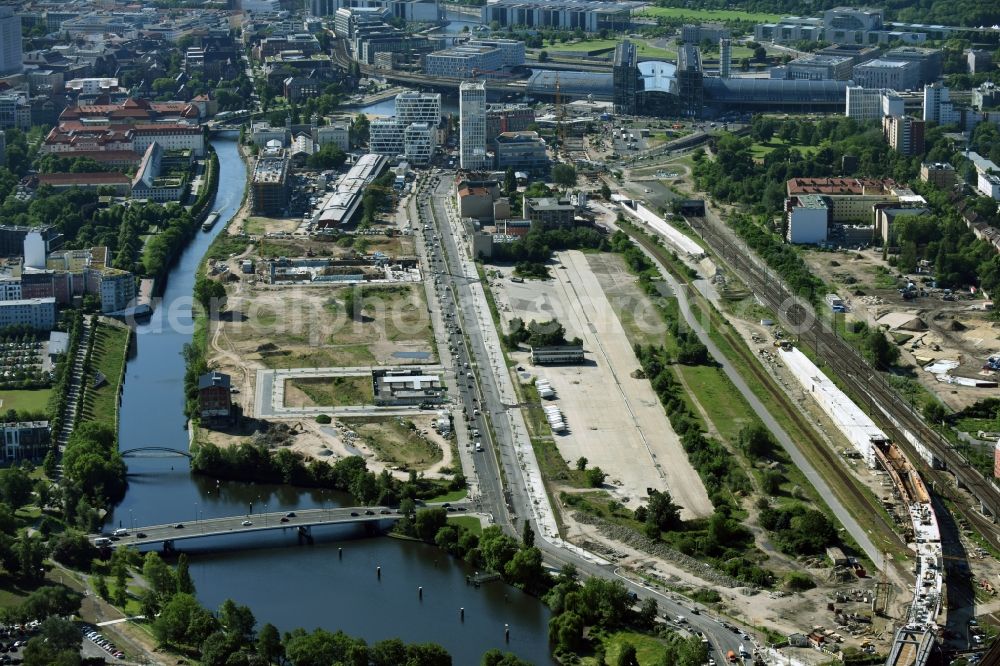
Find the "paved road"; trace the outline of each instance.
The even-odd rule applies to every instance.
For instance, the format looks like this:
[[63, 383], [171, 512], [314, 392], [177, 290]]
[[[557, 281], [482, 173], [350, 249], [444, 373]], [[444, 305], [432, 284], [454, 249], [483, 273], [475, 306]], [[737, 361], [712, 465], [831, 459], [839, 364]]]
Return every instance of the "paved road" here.
[[[432, 228], [423, 230], [431, 266], [440, 272], [433, 276], [440, 282], [435, 286], [442, 298], [448, 321], [453, 321], [457, 313], [462, 322], [461, 332], [450, 331], [457, 366], [463, 370], [467, 361], [474, 376], [471, 387], [467, 376], [458, 382], [460, 400], [471, 416], [474, 409], [483, 409], [489, 413], [500, 456], [494, 455], [490, 442], [490, 434], [482, 415], [472, 416], [470, 425], [482, 432], [485, 451], [475, 454], [475, 470], [481, 494], [482, 510], [490, 512], [509, 534], [520, 534], [520, 517], [527, 515], [535, 532], [544, 536], [536, 541], [546, 562], [557, 567], [572, 563], [584, 577], [595, 576], [620, 580], [641, 599], [655, 598], [664, 617], [675, 619], [684, 615], [687, 631], [703, 632], [709, 639], [714, 657], [721, 663], [728, 650], [739, 651], [740, 645], [751, 645], [738, 634], [722, 626], [721, 622], [701, 612], [693, 613], [691, 609], [699, 606], [663, 590], [638, 584], [623, 576], [617, 568], [558, 541], [549, 541], [534, 519], [521, 462], [513, 450], [514, 434], [507, 406], [501, 398], [487, 338], [495, 336], [495, 332], [482, 330], [472, 291], [478, 280], [470, 279], [459, 267], [463, 258], [469, 260], [464, 248], [464, 230], [449, 225], [446, 210], [451, 198], [451, 172], [443, 172], [441, 177], [430, 181], [426, 195], [417, 196], [425, 219], [419, 221], [421, 229], [426, 224]], [[507, 507], [499, 467], [502, 463], [511, 500]], [[501, 357], [498, 372], [508, 372]]]
[[[129, 534], [116, 538], [117, 545], [133, 546], [170, 540], [175, 541], [194, 538], [271, 530], [349, 523], [374, 522], [386, 520], [398, 520], [397, 510], [382, 506], [344, 507], [298, 510], [293, 515], [282, 512], [260, 513], [217, 518], [208, 518], [182, 523], [126, 528]], [[449, 505], [457, 511], [467, 511], [471, 506], [466, 502], [456, 502]], [[92, 540], [101, 539], [103, 535], [91, 535]], [[427, 506], [443, 506], [441, 503]]]

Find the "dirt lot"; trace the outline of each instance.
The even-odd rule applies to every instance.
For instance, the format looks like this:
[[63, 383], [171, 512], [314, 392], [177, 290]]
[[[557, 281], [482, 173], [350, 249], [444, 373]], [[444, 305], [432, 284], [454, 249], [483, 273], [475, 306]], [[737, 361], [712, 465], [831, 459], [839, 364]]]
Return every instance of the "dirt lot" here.
[[624, 330], [588, 263], [586, 255], [575, 251], [556, 254], [565, 267], [553, 270], [556, 279], [543, 282], [510, 283], [506, 278], [498, 282], [506, 293], [499, 300], [524, 321], [558, 318], [567, 330], [567, 337], [582, 337], [588, 360], [583, 365], [535, 367], [534, 374], [549, 379], [558, 397], [552, 402], [562, 410], [569, 429], [567, 434], [554, 437], [561, 455], [571, 462], [582, 456], [609, 474], [608, 485], [618, 500], [630, 506], [638, 505], [649, 487], [669, 490], [686, 517], [711, 515], [712, 507], [700, 479], [691, 466], [648, 381], [631, 377], [638, 364]]
[[359, 254], [370, 254], [380, 250], [392, 257], [411, 256], [415, 254], [413, 236], [372, 234], [334, 237], [303, 237], [267, 238], [260, 241], [258, 256], [263, 258], [317, 256], [339, 258], [347, 258]]
[[248, 419], [244, 430], [227, 432], [200, 428], [194, 435], [200, 441], [210, 442], [222, 447], [238, 445], [251, 437], [272, 445], [290, 449], [310, 457], [331, 462], [344, 457], [360, 455], [364, 457], [369, 468], [376, 473], [387, 470], [399, 479], [408, 479], [408, 470], [412, 468], [432, 478], [450, 478], [450, 468], [456, 460], [452, 441], [441, 436], [431, 427], [436, 417], [429, 415], [417, 415], [407, 420], [414, 424], [415, 430], [411, 430], [396, 417], [380, 417], [358, 418], [341, 421], [336, 419], [330, 425], [319, 425], [312, 419], [302, 419], [282, 422], [280, 435], [267, 434], [271, 423]]
[[374, 397], [371, 376], [299, 378], [290, 379], [285, 382], [284, 401], [285, 407], [295, 407], [363, 405], [372, 405]]
[[[802, 255], [819, 277], [833, 287], [849, 306], [848, 319], [888, 326], [900, 345], [903, 362], [920, 368], [936, 360], [948, 360], [960, 362], [952, 374], [963, 377], [995, 380], [999, 377], [979, 374], [987, 357], [1000, 351], [1000, 325], [990, 321], [982, 307], [983, 300], [967, 294], [955, 294], [956, 301], [945, 301], [942, 290], [930, 289], [928, 275], [906, 275], [905, 280], [925, 289], [928, 294], [911, 300], [904, 300], [897, 287], [905, 282], [896, 271], [883, 262], [879, 250], [870, 249], [859, 252], [832, 252], [806, 251]], [[940, 382], [931, 373], [918, 371], [916, 375], [919, 383], [953, 409], [961, 409], [976, 401], [990, 396], [995, 389], [968, 387]]]
[[369, 417], [363, 418], [340, 419], [344, 426], [356, 434], [360, 441], [374, 453], [376, 459], [394, 469], [424, 471], [437, 466], [443, 459], [443, 450], [450, 450], [450, 445], [425, 423], [418, 424], [417, 420], [394, 417]]
[[296, 218], [249, 217], [245, 223], [245, 233], [252, 235], [260, 236], [272, 233], [291, 233], [296, 231], [302, 220]]

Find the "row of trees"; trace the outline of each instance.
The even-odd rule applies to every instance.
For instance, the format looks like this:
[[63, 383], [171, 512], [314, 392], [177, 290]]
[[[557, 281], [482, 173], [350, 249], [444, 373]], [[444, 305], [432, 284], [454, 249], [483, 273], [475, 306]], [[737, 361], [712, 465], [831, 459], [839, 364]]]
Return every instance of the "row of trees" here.
[[[319, 487], [347, 492], [359, 503], [367, 505], [397, 505], [404, 499], [415, 499], [432, 496], [441, 491], [440, 485], [411, 473], [407, 481], [399, 481], [385, 469], [379, 474], [369, 471], [362, 456], [345, 457], [331, 464], [324, 460], [310, 459], [300, 453], [285, 449], [273, 451], [262, 445], [245, 442], [237, 446], [222, 448], [210, 443], [199, 444], [192, 461], [192, 471], [212, 478], [294, 485], [302, 487]], [[451, 483], [453, 490], [464, 486], [464, 478], [460, 475]]]
[[526, 326], [521, 318], [515, 317], [509, 323], [510, 332], [502, 336], [506, 346], [511, 349], [516, 349], [522, 344], [526, 344], [531, 347], [578, 345], [583, 343], [579, 338], [567, 339], [565, 328], [557, 319], [541, 322], [532, 319]]

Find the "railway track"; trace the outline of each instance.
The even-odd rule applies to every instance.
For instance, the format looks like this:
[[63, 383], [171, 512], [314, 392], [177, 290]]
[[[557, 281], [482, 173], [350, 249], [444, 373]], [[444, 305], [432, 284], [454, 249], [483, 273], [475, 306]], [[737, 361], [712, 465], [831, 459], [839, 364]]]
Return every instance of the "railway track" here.
[[[691, 227], [741, 278], [768, 307], [772, 308], [788, 327], [797, 332], [801, 344], [813, 347], [816, 356], [826, 362], [855, 395], [867, 397], [872, 417], [920, 467], [921, 472], [936, 480], [935, 489], [941, 495], [958, 502], [966, 519], [995, 546], [1000, 546], [1000, 537], [997, 524], [985, 512], [995, 517], [1000, 509], [1000, 491], [953, 449], [946, 439], [927, 425], [913, 409], [885, 380], [878, 370], [867, 363], [858, 352], [815, 316], [810, 308], [788, 290], [780, 279], [751, 259], [748, 250], [736, 246], [706, 223], [694, 218], [686, 218]], [[961, 497], [947, 492], [951, 485], [939, 469], [935, 469], [904, 434], [905, 429], [953, 474], [959, 485], [968, 489], [984, 508], [983, 512], [967, 506]]]
[[[821, 465], [835, 477], [836, 487], [842, 488], [856, 507], [871, 507], [871, 499], [857, 485], [856, 481], [829, 446], [816, 435], [814, 429], [793, 405], [785, 411], [798, 431], [808, 440], [807, 444], [814, 464]], [[721, 326], [716, 329], [753, 375], [753, 379], [779, 404], [786, 403], [789, 399], [750, 352], [749, 348], [730, 331]], [[872, 526], [882, 532], [881, 536], [899, 546], [906, 546], [896, 529], [875, 506], [869, 515], [878, 516], [878, 523]], [[640, 233], [631, 236], [645, 248], [656, 256], [662, 257], [663, 247], [656, 245], [646, 234]], [[661, 258], [661, 262], [666, 266], [666, 261]]]

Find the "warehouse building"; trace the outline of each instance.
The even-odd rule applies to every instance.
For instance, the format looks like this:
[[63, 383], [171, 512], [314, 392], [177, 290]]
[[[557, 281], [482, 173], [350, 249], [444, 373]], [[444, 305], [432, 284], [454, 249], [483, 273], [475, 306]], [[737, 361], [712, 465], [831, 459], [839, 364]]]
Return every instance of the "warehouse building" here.
[[531, 361], [533, 365], [579, 364], [583, 362], [585, 358], [583, 347], [576, 345], [563, 345], [556, 346], [531, 347]]

